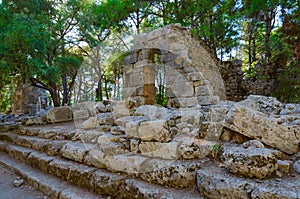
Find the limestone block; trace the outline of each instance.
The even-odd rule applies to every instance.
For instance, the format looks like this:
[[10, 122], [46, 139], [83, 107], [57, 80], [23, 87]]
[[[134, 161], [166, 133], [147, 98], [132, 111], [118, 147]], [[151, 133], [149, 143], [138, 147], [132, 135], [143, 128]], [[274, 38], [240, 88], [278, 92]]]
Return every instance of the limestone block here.
[[106, 106], [101, 102], [96, 102], [95, 107], [94, 105], [95, 112], [96, 114], [100, 113], [104, 113], [112, 111], [109, 109], [111, 108]]
[[245, 198], [243, 199], [249, 198], [249, 191], [250, 193], [254, 190], [254, 185], [250, 182], [245, 179], [241, 178], [235, 178], [226, 174], [220, 174], [216, 172], [212, 172], [211, 170], [206, 170], [202, 169], [204, 170], [198, 170], [197, 173], [197, 186], [200, 193], [202, 195], [208, 198], [216, 199], [223, 198]]
[[77, 129], [75, 134], [72, 139], [74, 141], [79, 140], [83, 142], [94, 143], [96, 143], [99, 136], [103, 135], [105, 133], [101, 132], [100, 132], [96, 130], [87, 130]]
[[[212, 141], [216, 141], [220, 140], [221, 136], [223, 132], [223, 124], [218, 122], [205, 122], [201, 124], [202, 127], [207, 124], [207, 127], [206, 132], [201, 132], [202, 135], [205, 134], [205, 139]], [[205, 130], [204, 131], [206, 130], [202, 128], [201, 130]]]
[[73, 111], [82, 110], [88, 110], [90, 115], [91, 116], [95, 116], [96, 112], [95, 114], [95, 102], [87, 101], [85, 102], [83, 102], [75, 104], [72, 105], [72, 109]]
[[168, 109], [165, 108], [160, 106], [150, 105], [145, 105], [137, 107], [134, 113], [137, 116], [145, 116], [150, 118], [151, 119], [162, 119], [166, 117], [168, 113]]
[[95, 186], [95, 191], [97, 194], [113, 196], [114, 197], [116, 197], [121, 193], [115, 190], [117, 190], [124, 184], [124, 180], [125, 180], [124, 176], [107, 172], [103, 171], [95, 171], [93, 175], [94, 183], [93, 181], [94, 188]]
[[293, 164], [294, 171], [295, 170], [299, 175], [300, 173], [300, 160], [299, 160], [297, 161]]
[[172, 43], [169, 45], [169, 49], [171, 52], [182, 51], [186, 49], [186, 45], [185, 44], [177, 43]]
[[200, 158], [200, 151], [199, 147], [192, 141], [190, 140], [186, 140], [181, 143], [180, 144], [178, 148], [178, 156], [183, 159], [196, 159]]
[[85, 119], [89, 117], [89, 111], [87, 110], [76, 110], [74, 111], [73, 112], [73, 116], [74, 120], [76, 120]]
[[147, 64], [149, 65], [144, 65], [143, 68], [143, 84], [154, 84], [155, 82], [155, 78], [156, 74], [155, 65], [153, 64]]
[[277, 151], [275, 150], [263, 148], [248, 148], [246, 149], [242, 147], [224, 147], [221, 157], [221, 159], [225, 164], [229, 171], [237, 175], [249, 178], [255, 178], [264, 179], [274, 177], [277, 169], [277, 156], [276, 158]]
[[84, 162], [85, 164], [93, 166], [97, 168], [106, 168], [105, 161], [104, 156], [105, 158], [105, 155], [101, 150], [97, 149], [90, 149], [86, 155], [84, 159]]
[[187, 108], [194, 107], [198, 105], [198, 101], [197, 97], [188, 97], [182, 98], [184, 97], [178, 97], [180, 98], [176, 98], [176, 99], [180, 105], [178, 106], [181, 108]]
[[132, 138], [139, 139], [139, 134], [138, 132], [139, 126], [141, 122], [142, 121], [133, 121], [126, 123], [126, 129], [125, 134], [127, 138]]
[[199, 125], [202, 121], [204, 116], [203, 113], [203, 111], [199, 108], [182, 108], [177, 110], [177, 114], [179, 117], [180, 122], [190, 124], [194, 126], [195, 126]]
[[142, 155], [149, 157], [153, 157], [165, 159], [177, 159], [178, 157], [177, 152], [178, 142], [161, 143], [159, 142], [141, 142], [139, 145], [139, 149]]
[[198, 103], [201, 105], [211, 105], [212, 103], [211, 96], [207, 95], [203, 96], [198, 97]]
[[169, 88], [171, 92], [177, 97], [192, 97], [194, 95], [194, 91], [193, 84], [190, 82], [177, 82], [177, 84], [171, 85], [169, 85], [168, 90]]
[[199, 86], [195, 87], [195, 95], [198, 96], [202, 96], [209, 95], [211, 93], [210, 88], [209, 86], [205, 85], [201, 86]]
[[126, 99], [131, 97], [137, 95], [137, 87], [125, 87], [124, 89], [123, 87], [122, 93], [124, 98]]
[[119, 154], [117, 155], [109, 155], [105, 156], [105, 163], [108, 169], [108, 170], [115, 171], [120, 171], [124, 172], [128, 174], [137, 174], [141, 173], [144, 169], [144, 167], [143, 163], [150, 159], [147, 157], [140, 156], [127, 154]]
[[123, 135], [125, 133], [126, 129], [122, 127], [118, 126], [113, 126], [110, 128], [111, 134], [116, 135]]
[[134, 73], [130, 75], [128, 86], [131, 87], [137, 87], [143, 85], [143, 73]]
[[149, 120], [149, 118], [144, 116], [127, 116], [119, 118], [114, 121], [114, 124], [124, 129], [126, 129], [126, 124], [130, 122], [140, 122]]
[[114, 121], [113, 114], [111, 113], [101, 113], [97, 115], [97, 119], [99, 123], [99, 125], [113, 125]]
[[105, 155], [122, 154], [128, 152], [126, 149], [125, 145], [121, 143], [113, 142], [105, 142], [107, 143], [103, 143], [99, 144], [99, 147], [101, 150]]
[[293, 154], [299, 152], [299, 144], [300, 140], [296, 137], [295, 132], [296, 127], [279, 125], [278, 126], [277, 122], [273, 121], [264, 114], [260, 112], [244, 107], [237, 106], [227, 114], [226, 124], [225, 122], [226, 127], [239, 133], [249, 137], [260, 141], [266, 144], [282, 151], [289, 154]]
[[47, 123], [45, 121], [47, 120], [43, 117], [37, 116], [35, 117], [27, 117], [22, 120], [22, 124], [27, 126], [36, 125], [42, 125]]
[[130, 147], [129, 147], [131, 152], [136, 153], [140, 152], [139, 151], [139, 147], [140, 141], [136, 139], [130, 139]]
[[63, 107], [56, 107], [49, 109], [46, 115], [46, 119], [48, 123], [52, 123], [61, 122], [71, 121], [73, 119], [72, 115], [72, 111], [70, 107], [66, 106], [61, 106]]
[[83, 144], [79, 142], [69, 142], [62, 147], [60, 151], [62, 156], [66, 158], [80, 162], [83, 162], [85, 154], [86, 154], [88, 150], [88, 146]]
[[141, 122], [138, 132], [139, 134], [139, 138], [144, 141], [152, 141], [167, 142], [171, 141], [174, 136], [170, 131], [167, 124], [167, 120], [155, 120], [151, 121]]
[[112, 104], [113, 110], [113, 114], [115, 119], [126, 116], [129, 116], [133, 114], [133, 110], [135, 106], [135, 101], [129, 100], [125, 100], [127, 101], [114, 101]]
[[289, 172], [291, 168], [291, 163], [290, 161], [282, 160], [278, 160], [277, 162], [278, 170], [283, 173], [285, 173], [283, 174], [289, 173]]
[[265, 148], [265, 146], [260, 141], [256, 140], [250, 140], [246, 142], [245, 141], [242, 145], [241, 143], [241, 147], [247, 148], [251, 147], [258, 148]]
[[165, 186], [177, 188], [184, 188], [191, 187], [195, 185], [195, 178], [196, 172], [200, 167], [200, 163], [191, 161], [174, 161], [158, 159], [151, 159], [143, 163], [143, 169], [141, 173], [140, 178], [148, 182], [158, 184]]
[[89, 118], [80, 125], [80, 128], [87, 130], [91, 129], [95, 129], [95, 128], [99, 127], [99, 123], [97, 117], [91, 117]]

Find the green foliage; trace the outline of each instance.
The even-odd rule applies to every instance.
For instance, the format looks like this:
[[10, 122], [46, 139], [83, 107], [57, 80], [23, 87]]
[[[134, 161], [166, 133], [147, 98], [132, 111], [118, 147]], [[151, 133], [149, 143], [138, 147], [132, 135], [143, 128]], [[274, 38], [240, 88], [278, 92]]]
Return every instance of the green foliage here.
[[160, 105], [164, 107], [167, 107], [168, 101], [169, 100], [167, 96], [166, 97], [165, 93], [160, 93], [159, 91], [156, 95], [156, 104]]
[[300, 68], [291, 66], [282, 71], [279, 76], [276, 84], [276, 88], [274, 94], [275, 97], [279, 100], [285, 103], [299, 103], [300, 101]]

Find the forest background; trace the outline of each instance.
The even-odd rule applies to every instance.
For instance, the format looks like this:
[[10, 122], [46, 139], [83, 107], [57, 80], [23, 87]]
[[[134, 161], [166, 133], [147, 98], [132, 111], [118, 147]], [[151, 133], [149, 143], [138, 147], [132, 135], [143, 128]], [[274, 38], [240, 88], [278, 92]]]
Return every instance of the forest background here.
[[0, 9], [0, 112], [9, 112], [12, 104], [12, 96], [17, 86], [28, 83], [46, 90], [49, 97], [49, 105], [58, 106], [85, 101], [101, 101], [112, 97], [121, 99], [122, 75], [122, 66], [124, 57], [129, 53], [133, 35], [149, 31], [173, 23], [179, 23], [185, 27], [190, 28], [193, 36], [202, 40], [212, 49], [212, 53], [219, 58], [220, 62], [238, 59], [242, 60], [242, 68], [245, 78], [259, 78], [254, 66], [258, 64], [262, 66], [272, 64], [275, 73], [276, 85], [273, 95], [283, 102], [300, 102], [300, 0], [174, 0], [170, 1], [106, 0], [1, 0]]

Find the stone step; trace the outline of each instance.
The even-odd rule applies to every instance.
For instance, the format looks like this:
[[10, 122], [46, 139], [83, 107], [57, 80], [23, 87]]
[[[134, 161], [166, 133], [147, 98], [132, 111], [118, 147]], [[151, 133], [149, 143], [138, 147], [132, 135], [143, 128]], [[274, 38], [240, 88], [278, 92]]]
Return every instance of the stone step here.
[[[27, 147], [23, 152], [31, 148], [49, 155], [59, 155], [65, 158], [101, 169], [104, 168], [110, 171], [124, 173], [124, 174], [136, 177], [148, 182], [174, 188], [184, 188], [192, 186], [195, 186], [196, 180], [195, 181], [196, 170], [201, 167], [201, 163], [204, 160], [187, 160], [183, 161], [179, 160], [167, 160], [158, 158], [148, 157], [140, 154], [130, 153], [113, 154], [111, 151], [117, 151], [117, 149], [111, 149], [103, 151], [96, 144], [84, 143], [79, 141], [63, 140], [53, 140], [31, 136], [18, 135], [11, 133], [1, 133], [3, 140], [14, 140], [16, 145]], [[18, 157], [23, 160], [22, 156]]]
[[41, 171], [37, 169], [31, 167], [22, 162], [12, 158], [6, 154], [0, 151], [0, 163], [4, 165], [13, 170], [24, 179], [31, 185], [36, 188], [43, 192], [44, 194], [50, 198], [69, 199], [84, 199], [82, 198], [91, 199], [100, 199], [106, 197], [89, 192], [86, 190], [79, 187], [75, 186], [70, 183], [64, 181], [54, 176]]
[[190, 189], [196, 186], [189, 187], [189, 189], [180, 189], [168, 188], [157, 185], [155, 185], [139, 180], [133, 178], [123, 174], [114, 173], [101, 169], [99, 169], [72, 161], [56, 156], [48, 156], [42, 153], [23, 147], [13, 145], [9, 143], [0, 142], [0, 149], [8, 153], [12, 157], [27, 163], [29, 165], [67, 181], [77, 186], [82, 187], [99, 194], [104, 195], [108, 195], [113, 197], [128, 198], [199, 198], [199, 194]]
[[264, 180], [251, 179], [247, 179], [235, 176], [227, 172], [225, 169], [216, 166], [210, 165], [205, 168], [203, 168], [197, 171], [197, 186], [199, 191], [201, 195], [207, 198], [214, 199], [224, 198], [228, 198], [255, 199], [253, 198], [268, 199], [273, 198], [280, 199], [284, 198], [287, 199], [300, 199], [300, 175], [296, 174], [296, 176], [292, 177], [281, 178]]
[[51, 156], [58, 155], [60, 151], [60, 150], [67, 142], [67, 140], [56, 140], [41, 138], [33, 136], [24, 135], [20, 135], [13, 132], [0, 132], [0, 141], [4, 141], [7, 142], [21, 146], [34, 149], [41, 152], [45, 152], [48, 155], [53, 155]]

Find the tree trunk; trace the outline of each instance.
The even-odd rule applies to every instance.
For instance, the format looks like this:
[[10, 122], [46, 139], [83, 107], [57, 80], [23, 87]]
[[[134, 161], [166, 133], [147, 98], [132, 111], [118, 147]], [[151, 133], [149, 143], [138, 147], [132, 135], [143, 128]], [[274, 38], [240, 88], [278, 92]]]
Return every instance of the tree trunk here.
[[98, 81], [98, 84], [97, 93], [100, 101], [103, 101], [102, 86], [102, 77], [100, 77]]
[[63, 92], [63, 96], [62, 105], [67, 105], [68, 101], [68, 94], [67, 79], [66, 74], [64, 71], [62, 74], [62, 80]]
[[57, 91], [57, 87], [55, 82], [51, 81], [52, 82], [49, 82], [50, 89], [48, 90], [50, 93], [51, 97], [53, 101], [53, 103], [55, 107], [59, 107], [60, 105], [60, 98]]

